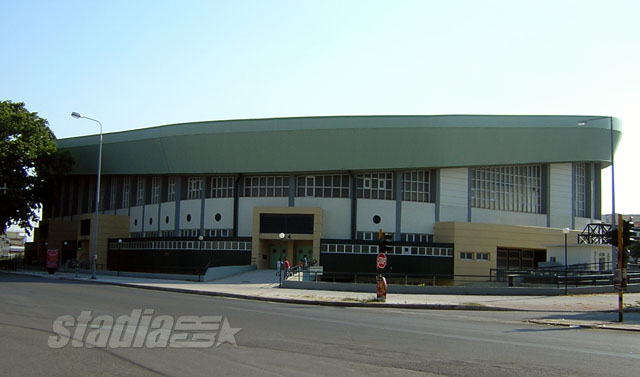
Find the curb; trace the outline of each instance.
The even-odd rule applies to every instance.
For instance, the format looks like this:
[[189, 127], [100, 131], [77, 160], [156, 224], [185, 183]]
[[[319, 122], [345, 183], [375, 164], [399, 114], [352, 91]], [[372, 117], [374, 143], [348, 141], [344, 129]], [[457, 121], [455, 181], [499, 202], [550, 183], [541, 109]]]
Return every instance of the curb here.
[[626, 327], [623, 325], [618, 325], [617, 322], [604, 323], [604, 322], [593, 323], [589, 323], [576, 321], [566, 321], [562, 322], [557, 320], [533, 319], [530, 319], [525, 322], [542, 325], [566, 327], [573, 328], [582, 328], [597, 329], [612, 330], [625, 331], [640, 332], [640, 326], [634, 327]]

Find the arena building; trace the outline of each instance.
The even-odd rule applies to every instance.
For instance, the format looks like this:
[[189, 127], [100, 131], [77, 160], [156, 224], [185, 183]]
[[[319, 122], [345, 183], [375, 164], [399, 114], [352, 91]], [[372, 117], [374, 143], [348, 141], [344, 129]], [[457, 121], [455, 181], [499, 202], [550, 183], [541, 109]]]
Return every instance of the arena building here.
[[[555, 259], [564, 242], [563, 228], [569, 228], [569, 264], [601, 264], [610, 262], [611, 249], [601, 245], [577, 245], [577, 233], [590, 223], [601, 221], [601, 170], [611, 164], [611, 150], [622, 134], [617, 118], [592, 116], [445, 115], [441, 116], [343, 116], [217, 121], [177, 124], [104, 134], [98, 236], [98, 263], [112, 269], [181, 272], [222, 265], [253, 264], [260, 268], [274, 268], [276, 260], [286, 257], [295, 264], [305, 257], [322, 265], [327, 273], [374, 273], [379, 230], [393, 234], [394, 245], [388, 254], [390, 271], [396, 274], [448, 277], [487, 276], [503, 269], [534, 269]], [[44, 218], [36, 234], [40, 260], [46, 248], [58, 247], [62, 259], [86, 258], [93, 244], [96, 178], [99, 137], [95, 135], [57, 140], [60, 149], [70, 151], [75, 161], [74, 170], [57, 184], [58, 202], [45, 208]]]

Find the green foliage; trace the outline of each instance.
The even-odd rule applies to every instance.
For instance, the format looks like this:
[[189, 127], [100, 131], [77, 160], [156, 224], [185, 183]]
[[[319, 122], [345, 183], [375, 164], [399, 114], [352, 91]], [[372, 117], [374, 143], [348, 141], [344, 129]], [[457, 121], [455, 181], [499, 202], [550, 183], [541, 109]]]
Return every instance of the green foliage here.
[[25, 108], [23, 103], [7, 101], [0, 101], [0, 231], [4, 231], [12, 222], [27, 230], [31, 229], [30, 221], [37, 221], [38, 217], [36, 211], [54, 199], [54, 181], [59, 175], [69, 171], [72, 165], [70, 154], [58, 152], [53, 132], [49, 129], [47, 120], [40, 117], [34, 112], [30, 112]]

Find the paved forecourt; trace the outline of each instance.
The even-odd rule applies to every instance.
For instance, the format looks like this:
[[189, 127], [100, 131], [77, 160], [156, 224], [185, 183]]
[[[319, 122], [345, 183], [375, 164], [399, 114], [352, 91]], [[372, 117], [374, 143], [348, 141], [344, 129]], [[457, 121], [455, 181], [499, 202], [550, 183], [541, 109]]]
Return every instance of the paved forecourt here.
[[[256, 299], [280, 301], [295, 301], [349, 306], [363, 304], [383, 306], [384, 304], [375, 302], [376, 293], [340, 291], [294, 289], [278, 288], [278, 277], [273, 270], [257, 270], [236, 275], [212, 282], [194, 282], [118, 276], [98, 275], [96, 282], [133, 286], [143, 288], [149, 288], [215, 295], [223, 295]], [[424, 294], [388, 294], [384, 306], [425, 307], [436, 307], [456, 309], [514, 310], [537, 311], [596, 312], [614, 311], [618, 310], [618, 297], [616, 293], [605, 294], [554, 296], [507, 296], [485, 295], [446, 295]], [[47, 278], [57, 278], [86, 280], [90, 276], [86, 274], [64, 273], [58, 272], [54, 275], [50, 275], [45, 272], [22, 272]], [[640, 311], [640, 293], [629, 293], [625, 295], [626, 311]]]

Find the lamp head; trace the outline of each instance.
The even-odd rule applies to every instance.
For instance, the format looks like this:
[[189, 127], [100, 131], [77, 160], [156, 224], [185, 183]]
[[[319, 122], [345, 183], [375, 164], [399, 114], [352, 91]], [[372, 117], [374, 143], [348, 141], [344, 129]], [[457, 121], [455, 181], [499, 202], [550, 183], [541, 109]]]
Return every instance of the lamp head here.
[[562, 230], [564, 235], [569, 234], [570, 230], [569, 228], [563, 228]]
[[72, 112], [71, 115], [72, 117], [77, 119], [85, 117], [83, 115], [77, 112]]

